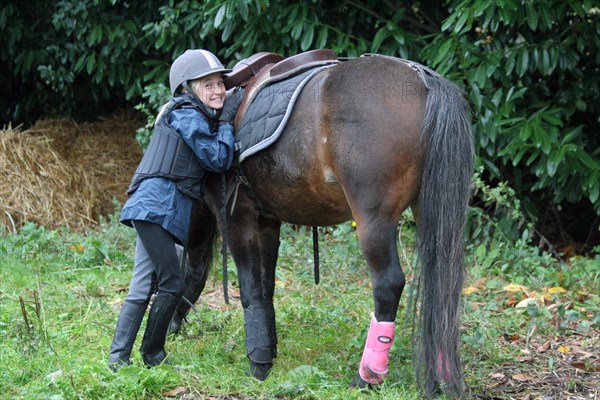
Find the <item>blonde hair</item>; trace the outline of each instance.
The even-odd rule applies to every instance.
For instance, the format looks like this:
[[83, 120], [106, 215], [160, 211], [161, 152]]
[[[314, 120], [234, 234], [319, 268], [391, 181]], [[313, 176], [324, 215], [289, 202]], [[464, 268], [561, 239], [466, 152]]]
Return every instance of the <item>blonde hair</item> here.
[[189, 82], [189, 86], [193, 91], [196, 96], [200, 96], [201, 91], [201, 87], [202, 83], [206, 80], [205, 77], [201, 77], [203, 78], [196, 79]]

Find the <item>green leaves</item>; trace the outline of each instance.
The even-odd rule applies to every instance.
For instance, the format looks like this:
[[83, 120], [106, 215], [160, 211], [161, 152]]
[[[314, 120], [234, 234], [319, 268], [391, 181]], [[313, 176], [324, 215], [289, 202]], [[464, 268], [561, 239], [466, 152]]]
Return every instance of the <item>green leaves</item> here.
[[305, 28], [303, 33], [300, 47], [303, 51], [307, 51], [311, 46], [313, 41], [314, 33], [314, 26], [310, 24], [308, 24]]
[[[527, 1], [525, 4], [526, 14], [527, 18], [527, 23], [529, 27], [532, 31], [536, 30], [538, 26], [538, 14], [534, 6], [532, 1]], [[541, 8], [545, 7], [542, 4], [540, 8]]]
[[[8, 67], [0, 76], [7, 91], [23, 102], [6, 101], [0, 109], [4, 120], [35, 119], [40, 99], [47, 105], [44, 113], [81, 116], [83, 110], [98, 113], [98, 104], [117, 106], [141, 101], [144, 87], [155, 83], [166, 84], [170, 62], [188, 48], [206, 48], [217, 54], [228, 67], [258, 51], [273, 51], [286, 56], [317, 48], [332, 48], [341, 56], [357, 56], [367, 51], [398, 56], [423, 63], [464, 87], [472, 107], [479, 162], [491, 176], [504, 176], [513, 183], [521, 196], [543, 205], [562, 198], [587, 199], [599, 210], [597, 183], [588, 183], [598, 166], [600, 141], [594, 127], [600, 114], [600, 79], [596, 70], [600, 59], [600, 19], [592, 1], [550, 0], [542, 3], [531, 0], [451, 0], [442, 7], [427, 9], [421, 1], [381, 8], [377, 0], [355, 2], [234, 0], [126, 2], [122, 0], [101, 1], [35, 0], [36, 15], [26, 3], [10, 4], [0, 9], [1, 43], [0, 58]], [[538, 190], [534, 198], [529, 194], [534, 185]]]
[[[507, 177], [527, 204], [545, 204], [588, 200], [600, 214], [599, 190], [600, 138], [595, 135], [594, 121], [600, 112], [600, 106], [596, 100], [600, 94], [600, 80], [594, 72], [599, 58], [600, 39], [597, 34], [600, 29], [600, 19], [596, 12], [588, 13], [592, 6], [590, 2], [551, 1], [543, 4], [530, 0], [511, 0], [474, 2], [466, 0], [453, 2], [452, 11], [441, 25], [442, 34], [435, 36], [431, 44], [427, 45], [422, 53], [425, 63], [466, 84], [474, 113], [475, 134], [477, 138], [479, 160], [491, 177]], [[529, 213], [536, 210], [528, 206]]]
[[529, 53], [528, 49], [524, 48], [518, 52], [517, 58], [516, 71], [519, 77], [521, 77], [527, 72], [529, 65]]

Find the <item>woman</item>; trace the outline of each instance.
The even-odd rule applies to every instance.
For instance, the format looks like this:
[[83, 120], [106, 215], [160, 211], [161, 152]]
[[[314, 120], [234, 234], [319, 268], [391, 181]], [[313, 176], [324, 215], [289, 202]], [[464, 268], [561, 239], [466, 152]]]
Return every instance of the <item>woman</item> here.
[[231, 167], [234, 151], [234, 138], [232, 122], [244, 92], [239, 90], [226, 97], [222, 73], [230, 72], [213, 54], [205, 50], [188, 50], [175, 60], [170, 69], [170, 87], [173, 97], [159, 114], [150, 143], [134, 175], [128, 191], [129, 197], [121, 212], [121, 222], [136, 229], [137, 235], [134, 270], [129, 290], [118, 319], [109, 355], [109, 365], [114, 371], [124, 365], [129, 365], [132, 348], [150, 299], [153, 298], [140, 350], [145, 365], [152, 367], [165, 362], [167, 356], [164, 347], [170, 321], [184, 288], [183, 272], [180, 268], [176, 245], [186, 245], [190, 218], [193, 201], [202, 198], [203, 182], [206, 171], [221, 173]]

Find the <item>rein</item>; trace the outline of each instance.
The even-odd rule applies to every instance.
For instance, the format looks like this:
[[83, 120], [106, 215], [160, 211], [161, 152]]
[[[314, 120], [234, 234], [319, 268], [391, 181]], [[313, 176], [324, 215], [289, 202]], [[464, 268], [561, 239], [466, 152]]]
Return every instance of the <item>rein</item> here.
[[313, 225], [312, 230], [313, 244], [314, 266], [314, 276], [315, 284], [319, 285], [320, 281], [320, 262], [319, 257], [318, 234], [318, 227]]
[[223, 202], [222, 206], [219, 212], [222, 237], [222, 249], [223, 271], [223, 283], [224, 299], [226, 304], [229, 304], [228, 289], [228, 282], [227, 247], [228, 243], [227, 226], [227, 219], [226, 206], [229, 199], [227, 195], [227, 185], [226, 176], [223, 172], [221, 175], [221, 190], [220, 190]]

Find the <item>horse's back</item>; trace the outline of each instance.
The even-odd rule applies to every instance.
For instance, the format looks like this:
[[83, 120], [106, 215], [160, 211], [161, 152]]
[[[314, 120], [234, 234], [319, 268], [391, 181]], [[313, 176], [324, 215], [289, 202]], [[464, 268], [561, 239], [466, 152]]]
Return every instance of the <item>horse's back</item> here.
[[277, 143], [243, 162], [242, 166], [253, 190], [267, 212], [285, 221], [306, 225], [327, 225], [336, 224], [357, 216], [364, 209], [377, 209], [395, 219], [417, 195], [423, 155], [419, 139], [422, 126], [426, 89], [416, 74], [402, 63], [378, 57], [366, 57], [346, 61], [318, 75], [309, 82], [298, 99], [286, 128]]

